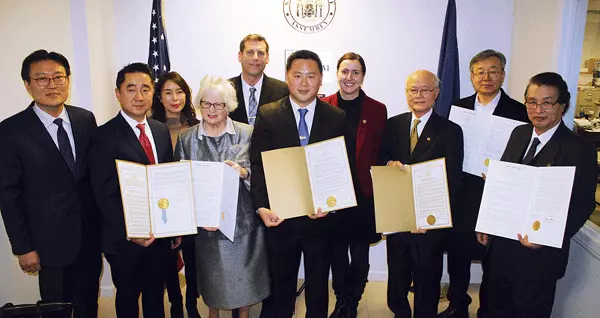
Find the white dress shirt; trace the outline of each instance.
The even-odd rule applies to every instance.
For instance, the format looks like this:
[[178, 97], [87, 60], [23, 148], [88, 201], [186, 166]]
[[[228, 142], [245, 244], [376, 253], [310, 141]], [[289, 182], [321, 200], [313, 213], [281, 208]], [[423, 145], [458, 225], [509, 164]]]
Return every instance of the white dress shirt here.
[[73, 157], [76, 162], [76, 155], [74, 137], [72, 130], [72, 125], [69, 117], [64, 106], [59, 116], [55, 118], [42, 110], [39, 106], [35, 103], [33, 107], [34, 112], [38, 117], [45, 127], [56, 146], [59, 148], [57, 135], [58, 131], [58, 126], [53, 122], [57, 118], [61, 118], [63, 120], [62, 125], [66, 132], [71, 146]]
[[419, 125], [417, 127], [417, 133], [418, 137], [420, 137], [425, 126], [431, 116], [432, 112], [433, 112], [433, 108], [431, 108], [427, 113], [419, 118], [417, 118], [412, 112], [411, 119], [411, 126], [409, 131], [409, 135], [412, 130], [414, 125], [414, 121], [415, 119], [419, 119], [420, 121]]
[[545, 132], [540, 135], [537, 134], [534, 126], [531, 138], [527, 148], [526, 149], [525, 154], [522, 159], [524, 158], [532, 144], [534, 138], [538, 138], [540, 142], [540, 144], [538, 145], [534, 156], [538, 154], [548, 142], [561, 124], [563, 122], [562, 121], [557, 124], [557, 125]]
[[[305, 121], [307, 125], [309, 136], [311, 131], [313, 121], [316, 107], [316, 96], [315, 99], [307, 106], [302, 108], [309, 110], [308, 111], [305, 116]], [[289, 98], [293, 111], [295, 118], [296, 124], [296, 128], [298, 129], [300, 117], [300, 115], [299, 111], [298, 111], [301, 107], [294, 102], [291, 98]]]
[[479, 93], [477, 94], [475, 99], [474, 108], [478, 116], [480, 115], [491, 116], [493, 113], [499, 102], [501, 96], [501, 92], [499, 91], [493, 99], [486, 105], [484, 105], [479, 102]]
[[140, 131], [136, 126], [139, 124], [144, 124], [144, 129], [145, 133], [150, 141], [156, 164], [159, 163], [159, 159], [157, 155], [157, 151], [156, 148], [151, 129], [148, 124], [147, 118], [145, 116], [143, 121], [139, 122], [134, 119], [130, 117], [122, 110], [121, 109], [121, 114], [130, 126], [134, 132], [137, 138], [139, 139], [141, 133]]
[[[257, 103], [257, 107], [259, 106], [261, 90], [264, 77], [264, 73], [258, 81], [254, 86], [251, 86], [244, 80], [242, 75], [240, 75], [241, 78], [242, 88], [244, 99], [246, 114], [249, 120], [250, 118], [250, 112], [249, 114], [250, 109], [249, 105], [250, 91], [250, 87], [254, 87], [256, 90], [254, 94]], [[258, 112], [258, 107], [257, 110]]]

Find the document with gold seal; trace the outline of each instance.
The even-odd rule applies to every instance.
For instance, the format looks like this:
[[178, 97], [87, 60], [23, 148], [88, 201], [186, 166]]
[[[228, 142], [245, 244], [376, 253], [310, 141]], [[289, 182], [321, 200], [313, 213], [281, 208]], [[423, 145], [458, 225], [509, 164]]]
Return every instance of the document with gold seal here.
[[190, 162], [183, 162], [146, 165], [125, 161], [117, 160], [116, 163], [120, 186], [127, 236], [129, 238], [149, 238], [151, 233], [157, 238], [173, 237], [185, 235], [196, 234], [197, 230], [195, 218], [194, 200]]
[[529, 242], [558, 248], [562, 247], [575, 171], [575, 167], [538, 167], [491, 160], [485, 184], [476, 227], [476, 231], [510, 239], [517, 240], [517, 234], [528, 235]]
[[441, 158], [412, 165], [405, 165], [403, 171], [397, 167], [379, 166], [370, 167], [373, 183], [375, 207], [376, 225], [377, 232], [386, 234], [409, 231], [419, 228], [429, 230], [439, 229], [452, 227], [452, 222], [445, 164], [445, 159]]
[[302, 147], [293, 147], [262, 152], [262, 157], [270, 206], [280, 217], [289, 218], [304, 216], [315, 213], [320, 207], [323, 213], [340, 210], [357, 205], [344, 137], [338, 137], [332, 139]]

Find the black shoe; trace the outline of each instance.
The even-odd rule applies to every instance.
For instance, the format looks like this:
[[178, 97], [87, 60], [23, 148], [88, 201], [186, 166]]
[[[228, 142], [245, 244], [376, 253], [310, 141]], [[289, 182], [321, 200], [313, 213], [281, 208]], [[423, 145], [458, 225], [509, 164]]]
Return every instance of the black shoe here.
[[186, 303], [186, 308], [188, 315], [189, 318], [201, 318], [201, 317], [196, 306], [196, 303]]
[[457, 308], [450, 306], [448, 306], [448, 308], [442, 312], [437, 315], [438, 318], [469, 318], [468, 309], [468, 307], [461, 308]]
[[346, 298], [344, 297], [341, 297], [337, 298], [336, 303], [334, 310], [329, 317], [330, 318], [345, 318], [347, 314], [347, 310], [348, 310], [346, 303]]
[[355, 307], [349, 307], [347, 310], [346, 315], [345, 314], [344, 318], [357, 318], [357, 308]]
[[170, 317], [175, 318], [184, 318], [183, 310], [182, 307], [184, 306], [180, 305], [177, 305], [171, 304], [170, 311]]

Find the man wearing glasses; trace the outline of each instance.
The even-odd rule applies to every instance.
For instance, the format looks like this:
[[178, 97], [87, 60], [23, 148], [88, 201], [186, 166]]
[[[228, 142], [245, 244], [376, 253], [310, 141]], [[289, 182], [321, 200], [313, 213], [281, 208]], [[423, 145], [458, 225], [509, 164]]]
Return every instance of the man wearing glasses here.
[[576, 168], [562, 248], [557, 248], [542, 246], [529, 242], [527, 235], [515, 234], [519, 241], [477, 233], [478, 242], [488, 246], [486, 272], [488, 279], [488, 317], [550, 317], [552, 310], [557, 280], [564, 276], [569, 254], [570, 240], [584, 224], [595, 208], [596, 170], [596, 150], [594, 146], [572, 132], [562, 123], [562, 117], [569, 106], [570, 96], [567, 85], [560, 75], [555, 73], [541, 73], [531, 78], [525, 93], [525, 100], [527, 111], [531, 123], [514, 128], [501, 160], [535, 166], [570, 166]]
[[[406, 97], [410, 112], [398, 115], [388, 119], [382, 143], [379, 159], [381, 164], [403, 168], [403, 164], [412, 164], [441, 158], [445, 158], [451, 207], [455, 205], [459, 191], [463, 159], [463, 136], [460, 126], [436, 114], [432, 108], [439, 93], [439, 79], [429, 71], [419, 70], [410, 75], [406, 82]], [[407, 298], [412, 280], [414, 283], [414, 318], [429, 318], [437, 316], [442, 271], [444, 230], [435, 230], [427, 231], [418, 229], [412, 232], [399, 232], [387, 236], [388, 288], [387, 298], [389, 307], [397, 317], [411, 318], [411, 308]]]
[[[453, 210], [453, 228], [448, 231], [446, 247], [448, 254], [448, 271], [450, 278], [450, 283], [447, 295], [450, 303], [447, 309], [438, 316], [443, 317], [468, 318], [468, 307], [471, 302], [471, 298], [467, 293], [470, 281], [471, 259], [482, 259], [484, 248], [476, 242], [475, 227], [482, 196], [484, 183], [482, 176], [477, 176], [467, 173], [463, 173], [462, 185], [457, 209]], [[457, 101], [453, 105], [476, 111], [478, 120], [484, 121], [492, 115], [529, 123], [524, 105], [511, 98], [501, 89], [505, 76], [506, 58], [501, 52], [489, 49], [476, 54], [470, 61], [471, 82], [475, 90], [475, 94]], [[485, 281], [480, 290], [480, 304], [485, 303]], [[484, 308], [482, 304], [479, 315], [484, 316]]]
[[0, 123], [0, 208], [13, 253], [17, 258], [21, 269], [28, 274], [39, 274], [39, 286], [41, 298], [44, 302], [72, 302], [77, 304], [76, 317], [96, 317], [101, 258], [99, 235], [99, 217], [91, 186], [88, 165], [88, 152], [92, 133], [96, 126], [95, 116], [88, 110], [64, 104], [69, 95], [70, 77], [70, 67], [66, 58], [58, 53], [39, 49], [26, 57], [22, 63], [21, 75], [26, 89], [34, 100], [26, 109]]

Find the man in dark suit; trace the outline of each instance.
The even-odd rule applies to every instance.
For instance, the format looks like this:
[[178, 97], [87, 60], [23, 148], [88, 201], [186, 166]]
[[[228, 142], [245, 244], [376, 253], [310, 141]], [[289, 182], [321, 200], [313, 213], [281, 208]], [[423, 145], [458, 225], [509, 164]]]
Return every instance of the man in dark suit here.
[[264, 75], [264, 70], [269, 61], [269, 46], [266, 40], [263, 36], [256, 34], [249, 34], [240, 42], [240, 46], [238, 54], [238, 60], [242, 67], [242, 73], [238, 76], [229, 79], [233, 84], [236, 90], [236, 95], [238, 102], [238, 107], [229, 115], [232, 120], [254, 125], [256, 116], [260, 107], [265, 104], [279, 100], [289, 94], [287, 86], [284, 82]]
[[557, 280], [564, 276], [569, 254], [570, 240], [584, 224], [595, 208], [595, 196], [597, 172], [597, 155], [594, 146], [569, 130], [561, 120], [569, 106], [570, 96], [565, 82], [558, 73], [541, 73], [531, 78], [525, 93], [525, 103], [531, 124], [519, 126], [512, 133], [501, 160], [535, 166], [570, 166], [576, 168], [562, 248], [542, 246], [529, 242], [527, 235], [523, 236], [519, 233], [515, 233], [516, 240], [490, 236], [477, 232], [478, 241], [488, 246], [486, 259], [489, 278], [488, 295], [488, 317], [550, 317], [552, 310]]
[[0, 123], [0, 208], [12, 249], [23, 271], [30, 274], [39, 273], [39, 284], [41, 299], [45, 302], [75, 302], [78, 306], [76, 317], [96, 317], [99, 282], [102, 264], [99, 237], [99, 215], [91, 187], [88, 163], [91, 134], [96, 127], [95, 116], [87, 110], [64, 104], [68, 97], [71, 71], [67, 59], [59, 53], [39, 50], [32, 53], [23, 61], [21, 75], [26, 89], [34, 101], [24, 110]]
[[113, 282], [116, 288], [116, 312], [119, 317], [139, 317], [138, 298], [142, 294], [143, 317], [164, 317], [163, 293], [164, 289], [159, 259], [169, 247], [167, 240], [155, 240], [153, 236], [149, 239], [134, 238], [128, 239], [126, 231], [120, 189], [115, 161], [117, 159], [146, 164], [164, 163], [173, 161], [173, 152], [169, 132], [165, 124], [145, 117], [151, 107], [154, 88], [150, 70], [145, 63], [134, 63], [126, 66], [118, 72], [115, 93], [121, 105], [121, 112], [105, 124], [99, 127], [93, 136], [90, 163], [94, 192], [105, 221], [102, 234], [103, 238], [102, 246], [106, 257], [110, 265]]
[[[439, 79], [429, 71], [419, 70], [410, 75], [406, 82], [406, 94], [408, 105], [411, 111], [388, 119], [380, 153], [380, 163], [402, 168], [404, 164], [413, 164], [440, 158], [445, 158], [451, 206], [455, 206], [460, 188], [463, 157], [463, 137], [461, 127], [437, 115], [432, 108], [439, 93]], [[414, 318], [431, 318], [437, 315], [442, 270], [444, 230], [427, 231], [418, 229], [412, 232], [403, 232], [387, 235], [388, 287], [388, 306], [395, 313], [395, 317], [411, 318], [411, 308], [407, 298], [411, 282], [414, 281]]]
[[296, 296], [297, 277], [302, 253], [304, 257], [306, 286], [306, 317], [317, 318], [327, 317], [328, 309], [328, 284], [330, 243], [326, 229], [325, 214], [319, 211], [314, 215], [284, 220], [277, 216], [277, 212], [270, 209], [261, 154], [264, 151], [297, 146], [301, 146], [345, 135], [345, 112], [319, 100], [316, 96], [322, 81], [322, 62], [314, 52], [303, 50], [294, 52], [288, 59], [286, 66], [286, 82], [290, 92], [290, 96], [264, 106], [259, 110], [251, 142], [250, 156], [252, 169], [251, 190], [255, 208], [267, 227], [267, 247], [272, 280], [273, 317], [281, 318], [292, 317]]
[[[448, 308], [438, 317], [468, 318], [468, 309], [471, 299], [467, 293], [470, 281], [471, 260], [476, 259], [482, 260], [484, 247], [477, 243], [475, 232], [475, 226], [483, 192], [484, 183], [482, 177], [463, 172], [462, 186], [459, 197], [458, 208], [453, 211], [453, 228], [447, 231], [446, 249], [448, 253], [448, 270], [450, 281], [447, 296], [450, 302]], [[470, 61], [471, 82], [476, 93], [453, 103], [457, 106], [476, 111], [478, 121], [485, 121], [492, 115], [529, 123], [525, 106], [521, 103], [511, 98], [501, 89], [505, 76], [506, 59], [503, 53], [490, 49], [477, 53]], [[480, 304], [485, 303], [485, 288], [481, 288], [480, 293]], [[477, 315], [484, 316], [485, 306], [482, 306]]]

